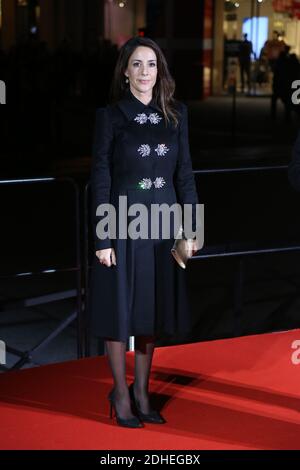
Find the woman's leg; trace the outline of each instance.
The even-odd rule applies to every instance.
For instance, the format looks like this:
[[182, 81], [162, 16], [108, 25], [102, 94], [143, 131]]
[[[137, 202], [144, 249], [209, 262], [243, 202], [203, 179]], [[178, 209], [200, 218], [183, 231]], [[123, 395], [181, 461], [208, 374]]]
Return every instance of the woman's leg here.
[[139, 403], [140, 408], [143, 413], [149, 413], [151, 409], [149, 401], [148, 389], [149, 385], [149, 380], [154, 349], [154, 345], [155, 337], [151, 336], [135, 336], [135, 373], [134, 392], [135, 396]]
[[128, 419], [134, 416], [131, 409], [129, 394], [128, 388], [126, 380], [126, 342], [117, 341], [106, 339], [105, 344], [107, 354], [114, 381], [115, 397], [116, 409], [117, 413], [121, 418]]

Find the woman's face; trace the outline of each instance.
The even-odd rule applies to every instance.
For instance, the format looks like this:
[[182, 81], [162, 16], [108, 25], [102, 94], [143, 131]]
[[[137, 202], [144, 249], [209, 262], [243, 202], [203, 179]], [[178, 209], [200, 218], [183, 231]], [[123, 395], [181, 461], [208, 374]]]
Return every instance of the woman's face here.
[[129, 78], [130, 88], [132, 92], [135, 91], [139, 93], [152, 94], [152, 90], [156, 82], [157, 76], [157, 60], [155, 52], [151, 48], [144, 46], [138, 46], [134, 51], [130, 57], [128, 63], [127, 69], [125, 71], [125, 75]]

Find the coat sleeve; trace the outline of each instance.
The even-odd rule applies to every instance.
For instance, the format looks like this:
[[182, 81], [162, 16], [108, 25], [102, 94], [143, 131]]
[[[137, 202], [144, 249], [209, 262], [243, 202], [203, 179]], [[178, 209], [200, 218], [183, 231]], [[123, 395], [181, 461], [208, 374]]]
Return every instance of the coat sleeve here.
[[182, 208], [182, 212], [184, 208], [182, 204], [192, 204], [192, 230], [196, 231], [196, 206], [199, 202], [192, 166], [189, 143], [188, 128], [188, 116], [187, 107], [185, 104], [181, 103], [182, 108], [179, 129], [179, 148], [177, 164], [175, 171], [174, 183], [178, 201]]
[[90, 178], [91, 182], [92, 222], [95, 251], [112, 247], [112, 241], [108, 238], [102, 240], [97, 237], [96, 230], [97, 223], [104, 217], [96, 216], [97, 207], [101, 204], [110, 202], [110, 193], [112, 176], [112, 159], [111, 159], [113, 148], [114, 138], [112, 124], [108, 108], [97, 108], [96, 115], [96, 120], [94, 136], [92, 157], [91, 176]]
[[289, 180], [291, 184], [296, 190], [300, 191], [300, 130], [297, 137], [297, 138], [293, 147], [292, 153], [292, 157], [288, 167], [288, 174]]

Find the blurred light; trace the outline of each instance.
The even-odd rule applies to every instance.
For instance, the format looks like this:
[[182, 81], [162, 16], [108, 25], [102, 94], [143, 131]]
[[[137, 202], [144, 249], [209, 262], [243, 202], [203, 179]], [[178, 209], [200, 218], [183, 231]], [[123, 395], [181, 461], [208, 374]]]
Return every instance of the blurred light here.
[[138, 36], [141, 37], [145, 37], [145, 28], [138, 28]]
[[106, 2], [110, 4], [114, 4], [121, 8], [124, 8], [126, 6], [127, 2], [127, 0], [106, 0]]
[[237, 8], [240, 6], [238, 2], [237, 2], [233, 5]]

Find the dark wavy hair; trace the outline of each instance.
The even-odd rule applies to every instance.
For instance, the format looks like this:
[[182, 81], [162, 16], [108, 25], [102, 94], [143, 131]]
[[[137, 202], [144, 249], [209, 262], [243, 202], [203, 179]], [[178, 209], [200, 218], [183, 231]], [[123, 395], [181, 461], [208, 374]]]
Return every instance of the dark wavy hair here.
[[129, 59], [136, 48], [140, 46], [150, 47], [156, 55], [157, 61], [157, 78], [153, 90], [153, 98], [161, 110], [164, 116], [166, 124], [170, 123], [171, 120], [176, 128], [178, 124], [178, 117], [179, 113], [176, 107], [177, 100], [173, 97], [175, 90], [175, 82], [169, 71], [167, 62], [159, 46], [152, 39], [145, 37], [132, 37], [121, 47], [115, 68], [110, 93], [110, 102], [113, 103], [118, 101], [123, 98], [125, 92], [129, 89], [130, 85], [126, 81], [125, 71], [128, 65]]

